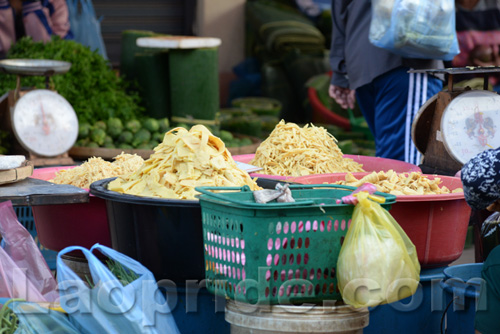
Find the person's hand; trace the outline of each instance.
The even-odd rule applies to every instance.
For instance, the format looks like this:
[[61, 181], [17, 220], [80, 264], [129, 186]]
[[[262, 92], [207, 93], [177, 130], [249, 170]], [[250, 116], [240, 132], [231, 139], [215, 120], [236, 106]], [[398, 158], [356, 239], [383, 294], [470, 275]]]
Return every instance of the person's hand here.
[[479, 45], [472, 50], [470, 54], [470, 60], [473, 65], [485, 67], [490, 66], [500, 66], [500, 62], [499, 47], [498, 45]]
[[486, 209], [489, 211], [493, 211], [492, 212], [496, 211], [500, 212], [500, 200], [498, 200], [488, 206]]
[[344, 109], [350, 108], [353, 109], [355, 104], [355, 90], [351, 90], [351, 89], [334, 85], [330, 85], [329, 88], [329, 95]]

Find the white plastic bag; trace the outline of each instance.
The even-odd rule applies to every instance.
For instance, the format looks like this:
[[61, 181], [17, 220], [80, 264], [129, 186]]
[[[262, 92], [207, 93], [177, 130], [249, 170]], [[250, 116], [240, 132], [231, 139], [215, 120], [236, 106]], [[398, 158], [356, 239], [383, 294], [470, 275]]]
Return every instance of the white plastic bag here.
[[[67, 247], [58, 253], [57, 262], [57, 278], [59, 287], [61, 306], [67, 313], [73, 324], [84, 334], [107, 333], [175, 334], [179, 332], [169, 306], [164, 297], [158, 290], [158, 286], [152, 273], [140, 263], [117, 251], [102, 245], [96, 244], [89, 250], [79, 246]], [[61, 256], [74, 251], [81, 251], [87, 259], [94, 286], [90, 287], [62, 260]], [[125, 286], [100, 259], [93, 254], [96, 249], [108, 258], [118, 263], [138, 277]]]
[[455, 27], [455, 5], [454, 0], [372, 0], [372, 16], [369, 35], [370, 42], [376, 46], [408, 58], [438, 59], [451, 60], [460, 52]]

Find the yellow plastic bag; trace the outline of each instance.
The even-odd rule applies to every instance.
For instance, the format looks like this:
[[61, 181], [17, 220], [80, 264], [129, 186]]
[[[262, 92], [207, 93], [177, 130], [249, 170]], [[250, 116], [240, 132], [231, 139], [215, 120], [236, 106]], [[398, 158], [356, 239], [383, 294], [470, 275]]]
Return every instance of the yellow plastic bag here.
[[377, 203], [368, 199], [368, 193], [361, 192], [357, 194], [358, 202], [354, 210], [351, 223], [340, 252], [337, 265], [337, 278], [340, 292], [345, 303], [357, 307], [365, 307], [394, 302], [414, 294], [419, 284], [420, 267], [415, 247], [404, 231], [389, 213]]

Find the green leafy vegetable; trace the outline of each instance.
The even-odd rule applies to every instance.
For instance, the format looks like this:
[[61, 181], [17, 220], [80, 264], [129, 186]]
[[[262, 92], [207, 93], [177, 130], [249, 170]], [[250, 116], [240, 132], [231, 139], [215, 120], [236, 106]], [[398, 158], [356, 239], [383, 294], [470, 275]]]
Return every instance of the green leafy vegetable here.
[[[108, 268], [115, 277], [121, 282], [124, 287], [130, 283], [131, 283], [139, 278], [139, 275], [127, 268], [122, 265], [122, 264], [111, 259], [106, 260], [106, 264]], [[95, 284], [89, 276], [85, 275], [85, 278], [90, 288], [94, 288]]]
[[[8, 53], [7, 58], [49, 59], [66, 61], [72, 64], [68, 73], [55, 75], [50, 77], [50, 86], [69, 101], [75, 110], [80, 123], [92, 123], [96, 120], [106, 120], [113, 116], [125, 121], [142, 117], [144, 113], [144, 108], [140, 106], [139, 92], [133, 90], [129, 83], [115, 74], [108, 61], [96, 52], [92, 52], [89, 48], [70, 40], [63, 40], [55, 35], [49, 43], [35, 42], [29, 37], [25, 37], [17, 41]], [[16, 87], [16, 75], [0, 74], [0, 95]], [[45, 88], [45, 78], [41, 76], [31, 76], [21, 78], [22, 87], [30, 87]]]
[[13, 298], [4, 303], [0, 310], [0, 334], [13, 334], [16, 330], [18, 326], [18, 319], [15, 313], [9, 308], [9, 304], [16, 301], [25, 301], [22, 299]]
[[139, 277], [136, 273], [123, 266], [122, 264], [113, 260], [107, 260], [106, 263], [108, 267], [110, 270], [121, 283], [125, 286], [130, 283], [138, 279]]

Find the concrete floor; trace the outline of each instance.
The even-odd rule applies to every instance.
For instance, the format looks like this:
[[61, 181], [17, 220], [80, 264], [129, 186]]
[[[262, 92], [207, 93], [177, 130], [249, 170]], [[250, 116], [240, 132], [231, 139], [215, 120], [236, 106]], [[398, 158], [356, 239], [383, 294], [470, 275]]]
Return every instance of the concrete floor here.
[[474, 245], [472, 245], [472, 246], [465, 249], [464, 250], [460, 258], [450, 264], [450, 266], [460, 264], [475, 263], [474, 249]]

